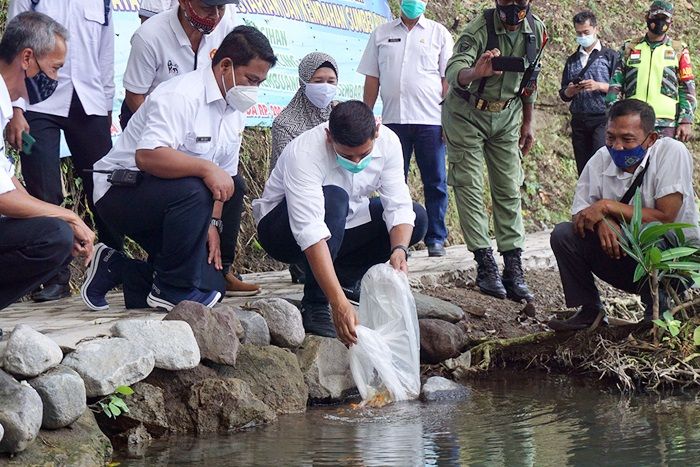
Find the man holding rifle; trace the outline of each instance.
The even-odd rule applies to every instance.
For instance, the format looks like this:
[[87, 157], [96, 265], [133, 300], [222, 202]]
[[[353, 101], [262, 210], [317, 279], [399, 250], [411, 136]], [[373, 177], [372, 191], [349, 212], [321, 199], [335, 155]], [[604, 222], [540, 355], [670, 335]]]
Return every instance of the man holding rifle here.
[[[455, 46], [454, 54], [448, 63], [446, 75], [451, 88], [443, 104], [442, 121], [446, 139], [449, 166], [448, 182], [454, 189], [461, 225], [468, 248], [473, 252], [478, 265], [476, 282], [481, 292], [495, 297], [531, 301], [533, 297], [524, 280], [521, 257], [524, 240], [520, 188], [524, 179], [520, 158], [528, 154], [534, 142], [532, 119], [540, 57], [546, 41], [545, 24], [530, 12], [531, 0], [496, 0], [496, 8], [487, 10], [467, 25]], [[483, 198], [483, 166], [486, 161], [493, 207], [494, 227], [497, 246], [504, 259], [505, 266], [501, 277], [493, 255], [489, 233], [489, 221]]]

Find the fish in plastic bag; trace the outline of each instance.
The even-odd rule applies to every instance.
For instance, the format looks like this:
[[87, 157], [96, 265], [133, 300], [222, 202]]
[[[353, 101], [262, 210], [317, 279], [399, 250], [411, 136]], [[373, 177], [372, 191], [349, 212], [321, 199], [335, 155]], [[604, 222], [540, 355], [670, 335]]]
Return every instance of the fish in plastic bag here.
[[418, 397], [420, 392], [420, 375], [419, 356], [420, 346], [419, 329], [415, 303], [406, 275], [395, 270], [387, 264], [380, 264], [371, 268], [362, 279], [359, 312], [360, 325], [356, 327], [357, 343], [350, 348], [350, 366], [354, 381], [363, 399], [363, 405], [380, 406], [390, 402], [414, 399]]

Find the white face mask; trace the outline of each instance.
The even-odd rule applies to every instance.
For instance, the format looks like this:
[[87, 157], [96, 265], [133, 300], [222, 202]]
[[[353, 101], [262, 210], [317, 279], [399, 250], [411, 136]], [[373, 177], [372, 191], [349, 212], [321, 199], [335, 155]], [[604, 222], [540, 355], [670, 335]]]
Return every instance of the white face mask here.
[[[253, 106], [257, 103], [258, 86], [237, 86], [235, 80], [235, 74], [232, 66], [232, 70], [234, 86], [227, 90], [225, 97], [227, 104], [232, 108], [244, 114]], [[222, 75], [222, 84], [224, 88], [226, 87]]]
[[306, 83], [304, 92], [306, 96], [313, 105], [321, 109], [328, 107], [336, 95], [338, 86], [327, 83]]

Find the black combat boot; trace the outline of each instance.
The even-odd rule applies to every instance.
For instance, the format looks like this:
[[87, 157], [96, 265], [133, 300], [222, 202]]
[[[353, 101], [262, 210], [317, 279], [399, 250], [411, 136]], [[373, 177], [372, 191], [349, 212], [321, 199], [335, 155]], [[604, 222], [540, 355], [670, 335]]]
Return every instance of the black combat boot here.
[[534, 297], [529, 290], [525, 282], [521, 259], [521, 249], [515, 249], [502, 253], [504, 264], [503, 278], [502, 282], [507, 292], [507, 297], [512, 300], [519, 301], [524, 300], [528, 302], [532, 301]]
[[503, 283], [491, 248], [484, 248], [473, 251], [477, 265], [477, 273], [476, 284], [482, 293], [501, 299], [506, 298], [506, 290]]

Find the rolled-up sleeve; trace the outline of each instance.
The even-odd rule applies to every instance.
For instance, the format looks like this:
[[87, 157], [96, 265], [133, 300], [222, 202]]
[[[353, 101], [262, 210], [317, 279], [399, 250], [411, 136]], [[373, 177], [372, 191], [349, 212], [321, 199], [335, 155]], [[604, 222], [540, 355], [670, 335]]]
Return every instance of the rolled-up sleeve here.
[[[284, 188], [288, 211], [289, 221], [293, 235], [302, 252], [322, 240], [330, 239], [331, 233], [325, 223], [325, 207], [323, 191], [323, 172], [321, 167], [304, 162], [295, 154], [285, 155], [287, 159], [284, 171]], [[282, 154], [291, 149], [289, 145]]]
[[480, 39], [481, 35], [477, 35], [468, 27], [459, 38], [454, 47], [454, 52], [447, 64], [445, 75], [450, 86], [462, 89], [466, 89], [469, 85], [466, 87], [460, 86], [458, 82], [459, 72], [463, 69], [473, 67], [477, 60], [479, 51], [484, 49], [485, 45]]
[[602, 170], [599, 163], [599, 159], [594, 156], [587, 164], [582, 172], [576, 185], [572, 206], [571, 214], [575, 215], [602, 198]]
[[686, 197], [694, 198], [692, 173], [693, 175], [693, 162], [692, 157], [687, 149], [683, 144], [676, 141], [666, 142], [670, 147], [666, 154], [663, 153], [664, 163], [658, 163], [658, 168], [655, 177], [655, 200], [659, 199], [674, 193], [679, 193]]
[[[380, 178], [380, 185], [378, 191], [383, 208], [383, 218], [389, 232], [394, 227], [398, 225], [405, 224], [414, 225], [415, 215], [409, 189], [405, 181], [403, 169], [404, 162], [400, 143], [397, 137], [392, 133], [395, 144], [391, 144], [384, 155], [386, 159]], [[383, 128], [379, 131], [389, 131], [387, 128]]]

